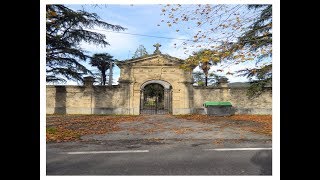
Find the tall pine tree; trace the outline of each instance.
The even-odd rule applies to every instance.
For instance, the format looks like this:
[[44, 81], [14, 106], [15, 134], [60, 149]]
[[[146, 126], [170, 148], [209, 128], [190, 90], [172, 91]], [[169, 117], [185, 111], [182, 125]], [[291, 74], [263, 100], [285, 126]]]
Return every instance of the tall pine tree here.
[[[254, 21], [249, 30], [244, 33], [238, 40], [237, 45], [232, 45], [233, 51], [237, 51], [238, 47], [242, 47], [247, 46], [252, 51], [261, 51], [261, 53], [258, 57], [257, 63], [258, 63], [265, 58], [272, 57], [272, 5], [249, 5], [248, 8], [251, 9], [262, 9], [260, 16]], [[245, 76], [250, 79], [251, 85], [247, 93], [249, 97], [255, 97], [259, 95], [263, 92], [263, 88], [268, 85], [271, 85], [272, 81], [272, 63], [268, 63], [256, 68], [244, 69], [237, 72], [240, 73], [240, 76]], [[258, 80], [251, 80], [254, 77]]]
[[94, 32], [89, 30], [90, 28], [99, 27], [116, 31], [125, 30], [125, 28], [119, 25], [113, 25], [103, 21], [100, 18], [97, 14], [84, 11], [75, 11], [63, 5], [47, 5], [46, 10], [46, 82], [66, 82], [66, 80], [73, 80], [83, 82], [83, 75], [88, 74], [92, 74], [91, 71], [81, 64], [81, 61], [86, 61], [89, 57], [84, 50], [80, 48], [80, 42], [90, 43], [105, 46], [110, 44], [105, 39], [105, 35], [100, 33]]
[[99, 54], [95, 54], [91, 57], [90, 64], [93, 66], [97, 67], [97, 68], [100, 72], [101, 82], [100, 84], [103, 85], [107, 84], [106, 83], [106, 71], [112, 67], [110, 65], [111, 63], [113, 67], [114, 65], [114, 61], [113, 56], [107, 53], [103, 53]]
[[148, 55], [148, 54], [145, 47], [143, 45], [139, 45], [139, 46], [135, 52], [133, 57], [131, 58], [135, 58], [144, 57]]

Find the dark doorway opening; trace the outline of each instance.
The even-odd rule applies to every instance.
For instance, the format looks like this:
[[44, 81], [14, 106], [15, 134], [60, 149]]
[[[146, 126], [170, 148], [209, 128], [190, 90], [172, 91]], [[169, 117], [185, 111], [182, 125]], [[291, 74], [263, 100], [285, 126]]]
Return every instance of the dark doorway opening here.
[[140, 114], [171, 114], [172, 112], [172, 93], [171, 88], [169, 89], [164, 88], [161, 84], [153, 83], [147, 85], [141, 90], [140, 105]]

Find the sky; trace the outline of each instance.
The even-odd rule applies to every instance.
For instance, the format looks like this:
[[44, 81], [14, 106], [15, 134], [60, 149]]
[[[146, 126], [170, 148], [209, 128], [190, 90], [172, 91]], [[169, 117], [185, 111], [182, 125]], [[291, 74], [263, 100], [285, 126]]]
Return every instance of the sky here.
[[[89, 5], [84, 5], [64, 4], [68, 7], [74, 10], [80, 10], [82, 9], [88, 12], [95, 13], [104, 21], [109, 23], [127, 28], [128, 29], [119, 33], [99, 28], [94, 28], [95, 31], [106, 35], [106, 41], [109, 42], [110, 46], [103, 47], [90, 44], [81, 43], [81, 47], [91, 55], [95, 53], [108, 53], [115, 57], [113, 59], [122, 60], [131, 59], [139, 45], [143, 45], [149, 54], [152, 54], [155, 49], [153, 45], [157, 43], [161, 43], [160, 51], [164, 54], [168, 54], [176, 58], [186, 59], [189, 55], [184, 53], [183, 47], [174, 48], [174, 44], [178, 44], [184, 42], [179, 39], [192, 39], [193, 34], [183, 28], [178, 32], [162, 23], [160, 21], [166, 17], [160, 15], [161, 13], [162, 6], [158, 4], [147, 4], [149, 5], [137, 4], [132, 5], [122, 4], [118, 5], [114, 4], [101, 5], [97, 6]], [[247, 62], [236, 65], [225, 66], [225, 64], [219, 64], [211, 68], [210, 71], [216, 71], [218, 69], [224, 69], [224, 72], [217, 72], [218, 75], [225, 76], [229, 79], [229, 82], [244, 82], [249, 80], [244, 77], [238, 77], [234, 75], [226, 75], [227, 72], [233, 72], [244, 68], [255, 67], [255, 62]], [[113, 70], [113, 84], [117, 84], [120, 73], [120, 69], [116, 66]], [[88, 62], [84, 63], [90, 70], [95, 70], [95, 67], [91, 67]], [[66, 85], [77, 85], [77, 82], [68, 81]], [[165, 37], [161, 38], [151, 37], [149, 36]], [[197, 67], [195, 71], [200, 70]]]

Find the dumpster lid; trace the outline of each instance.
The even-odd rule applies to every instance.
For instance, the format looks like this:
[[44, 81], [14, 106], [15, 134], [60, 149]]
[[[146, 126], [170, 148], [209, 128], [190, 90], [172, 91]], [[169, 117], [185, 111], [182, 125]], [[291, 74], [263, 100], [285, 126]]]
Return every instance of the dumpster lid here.
[[231, 106], [231, 103], [229, 102], [213, 101], [207, 101], [203, 103], [203, 106], [207, 107], [208, 106]]

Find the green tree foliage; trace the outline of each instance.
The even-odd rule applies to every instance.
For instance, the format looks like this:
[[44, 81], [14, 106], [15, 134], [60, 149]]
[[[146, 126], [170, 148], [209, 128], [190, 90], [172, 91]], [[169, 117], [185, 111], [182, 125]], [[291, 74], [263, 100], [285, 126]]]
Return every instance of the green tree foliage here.
[[84, 61], [90, 57], [79, 46], [81, 42], [91, 43], [104, 46], [109, 45], [109, 44], [105, 39], [105, 35], [96, 32], [90, 31], [90, 28], [99, 27], [116, 31], [124, 30], [126, 29], [118, 25], [113, 25], [106, 22], [102, 21], [98, 15], [94, 13], [90, 13], [83, 11], [75, 11], [70, 9], [63, 5], [47, 5], [46, 8], [46, 71], [47, 73], [46, 78], [47, 82], [66, 82], [66, 78], [68, 80], [83, 81], [83, 75], [93, 73], [79, 62]]
[[162, 100], [162, 98], [164, 95], [164, 87], [162, 85], [154, 83], [150, 84], [149, 83], [146, 87], [145, 85], [144, 91], [145, 95], [150, 96], [148, 97], [153, 97], [158, 96], [160, 100], [161, 98]]
[[[272, 57], [272, 51], [271, 47], [272, 43], [272, 34], [271, 30], [272, 26], [272, 5], [249, 5], [248, 7], [252, 9], [263, 9], [260, 15], [253, 23], [248, 31], [244, 35], [239, 38], [238, 43], [240, 45], [231, 45], [231, 51], [237, 51], [239, 46], [247, 46], [252, 51], [261, 51], [261, 54], [257, 57], [258, 61], [257, 62], [261, 60], [266, 57]], [[263, 92], [263, 88], [267, 85], [272, 85], [272, 63], [264, 64], [257, 68], [246, 69], [238, 71], [238, 73], [242, 73], [238, 76], [245, 76], [251, 80], [251, 85], [249, 88], [247, 93], [250, 98], [253, 98], [259, 95]], [[254, 76], [258, 80], [252, 80]], [[268, 51], [264, 50], [268, 48]]]
[[[234, 73], [251, 78], [252, 82], [256, 86], [257, 81], [261, 85], [271, 81], [272, 77], [272, 63], [270, 59], [272, 56], [272, 5], [229, 5], [225, 4], [215, 5], [204, 4], [194, 5], [179, 5], [181, 4], [171, 5], [163, 5], [162, 13], [167, 19], [160, 20], [164, 23], [166, 23], [168, 27], [173, 28], [177, 32], [191, 33], [193, 38], [192, 41], [186, 41], [181, 44], [184, 48], [187, 55], [191, 50], [204, 48], [215, 52], [224, 63], [238, 64], [243, 62], [255, 60], [257, 67], [252, 69], [244, 69]], [[265, 76], [260, 74], [265, 72]], [[205, 68], [208, 65], [204, 63]], [[262, 88], [253, 88], [257, 90]], [[258, 81], [253, 80], [258, 79]]]
[[139, 46], [135, 52], [133, 57], [131, 58], [135, 58], [144, 57], [148, 55], [148, 54], [145, 47], [143, 45], [139, 45]]
[[205, 84], [205, 78], [204, 73], [200, 71], [197, 71], [192, 73], [193, 77], [194, 84], [195, 83], [196, 83], [198, 87], [199, 86], [204, 86]]
[[148, 101], [148, 97], [151, 98], [158, 98], [154, 100], [158, 101], [157, 102], [161, 103], [163, 102], [164, 92], [164, 87], [162, 85], [154, 83], [150, 84], [149, 83], [146, 87], [145, 85], [144, 92], [144, 102], [147, 104], [151, 103], [149, 102]]
[[[259, 68], [253, 69], [246, 69], [238, 71], [239, 73], [243, 73], [239, 75], [248, 77], [251, 81], [251, 84], [248, 90], [247, 95], [250, 97], [248, 98], [252, 98], [256, 97], [262, 93], [264, 89], [264, 87], [272, 84], [272, 64], [268, 64], [270, 65], [266, 65]], [[252, 80], [254, 76], [258, 80]]]
[[211, 66], [215, 65], [220, 61], [220, 57], [218, 56], [217, 52], [207, 49], [202, 49], [201, 51], [195, 52], [193, 56], [189, 56], [189, 58], [187, 58], [185, 62], [181, 67], [184, 69], [192, 69], [197, 66], [199, 66], [202, 70], [205, 76], [205, 86], [208, 86], [208, 81], [209, 71], [211, 67]]
[[[206, 77], [204, 73], [200, 71], [197, 71], [192, 73], [194, 82], [195, 84], [196, 82], [197, 86], [205, 86], [205, 81]], [[213, 73], [209, 73], [207, 79], [207, 86], [212, 86], [216, 85], [216, 84], [220, 79], [222, 77]]]
[[154, 83], [150, 84], [149, 84], [144, 87], [144, 105], [145, 107], [149, 106], [153, 106], [157, 104], [155, 103], [160, 103], [157, 105], [162, 106], [163, 106], [164, 91], [164, 87], [162, 85]]
[[98, 69], [100, 73], [100, 78], [97, 79], [101, 79], [101, 85], [105, 85], [106, 83], [106, 72], [109, 68], [110, 70], [110, 65], [111, 63], [113, 68], [114, 64], [114, 61], [113, 56], [107, 53], [102, 53], [98, 54], [95, 54], [91, 57], [90, 62], [90, 64]]

